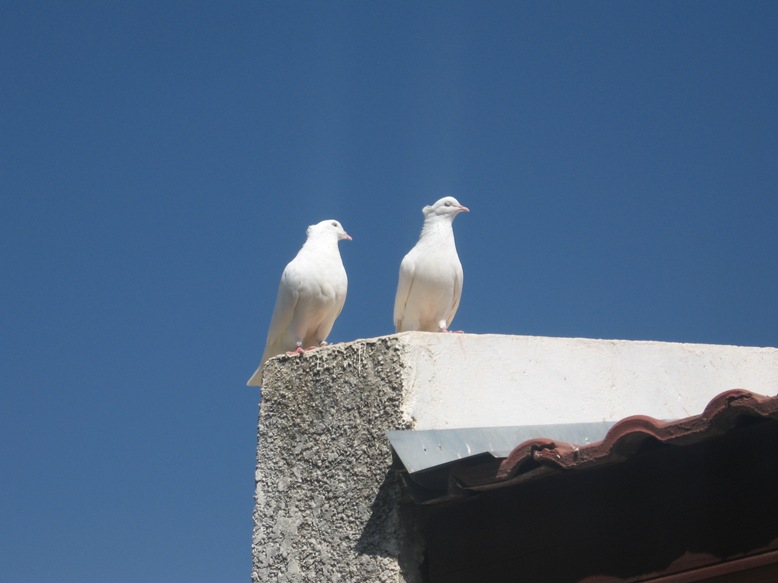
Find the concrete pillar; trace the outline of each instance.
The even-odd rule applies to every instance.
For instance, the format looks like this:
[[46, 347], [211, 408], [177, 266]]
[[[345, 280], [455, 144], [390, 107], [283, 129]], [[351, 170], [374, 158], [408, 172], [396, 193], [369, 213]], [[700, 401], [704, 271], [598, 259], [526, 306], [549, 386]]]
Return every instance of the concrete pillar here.
[[413, 520], [401, 521], [400, 489], [390, 468], [392, 457], [384, 431], [412, 427], [402, 416], [404, 348], [393, 336], [325, 347], [297, 357], [281, 357], [270, 362], [266, 368], [260, 408], [252, 581], [257, 582], [309, 581], [418, 582], [419, 545], [413, 545]]

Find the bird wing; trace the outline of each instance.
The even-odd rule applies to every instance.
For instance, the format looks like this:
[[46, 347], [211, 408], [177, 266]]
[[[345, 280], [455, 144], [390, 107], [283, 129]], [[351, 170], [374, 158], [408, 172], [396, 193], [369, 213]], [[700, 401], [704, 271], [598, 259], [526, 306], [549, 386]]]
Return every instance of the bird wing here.
[[268, 332], [266, 347], [263, 357], [263, 362], [271, 357], [293, 348], [288, 345], [288, 336], [290, 325], [293, 319], [299, 300], [299, 288], [291, 283], [290, 270], [285, 270], [279, 285], [278, 293]]
[[447, 325], [450, 325], [459, 307], [463, 285], [463, 270], [460, 262], [458, 264], [455, 273], [453, 292], [454, 292], [453, 297], [452, 306], [447, 319]]
[[260, 386], [262, 382], [262, 370], [265, 362], [271, 357], [291, 349], [288, 345], [289, 341], [287, 337], [290, 325], [294, 316], [299, 297], [299, 292], [296, 286], [290, 285], [289, 278], [291, 269], [287, 266], [282, 276], [278, 290], [277, 297], [270, 324], [265, 348], [259, 366], [248, 382], [248, 386]]
[[401, 263], [399, 274], [394, 310], [394, 316], [393, 320], [397, 331], [400, 331], [400, 327], [405, 314], [408, 300], [410, 296], [414, 281], [415, 271], [415, 263], [410, 254], [405, 256]]
[[326, 312], [323, 316], [317, 329], [314, 333], [316, 337], [311, 339], [312, 343], [326, 340], [343, 308], [345, 303], [347, 292], [347, 286], [339, 287], [335, 293], [335, 303], [328, 307]]

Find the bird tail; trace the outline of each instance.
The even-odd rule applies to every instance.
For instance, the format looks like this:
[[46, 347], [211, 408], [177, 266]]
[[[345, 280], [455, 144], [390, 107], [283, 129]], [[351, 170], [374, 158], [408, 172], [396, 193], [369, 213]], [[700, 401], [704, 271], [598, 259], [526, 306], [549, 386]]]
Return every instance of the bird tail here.
[[263, 373], [264, 363], [262, 363], [257, 369], [248, 381], [246, 386], [261, 386]]

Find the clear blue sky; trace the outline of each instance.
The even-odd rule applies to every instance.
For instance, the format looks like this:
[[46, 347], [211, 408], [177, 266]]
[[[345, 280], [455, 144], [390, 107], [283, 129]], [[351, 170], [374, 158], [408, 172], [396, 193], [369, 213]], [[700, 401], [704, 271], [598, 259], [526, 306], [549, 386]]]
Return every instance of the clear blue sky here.
[[216, 2], [0, 1], [0, 358], [0, 579], [4, 582], [236, 582], [249, 580], [258, 391], [244, 386], [261, 353], [281, 271], [304, 241], [306, 225], [336, 217], [354, 238], [340, 247], [350, 280], [349, 298], [329, 340], [336, 342], [390, 334], [398, 266], [420, 233], [422, 206], [451, 193], [472, 210], [454, 223], [466, 284], [454, 328], [472, 332], [778, 346], [778, 2], [733, 0], [729, 2]]

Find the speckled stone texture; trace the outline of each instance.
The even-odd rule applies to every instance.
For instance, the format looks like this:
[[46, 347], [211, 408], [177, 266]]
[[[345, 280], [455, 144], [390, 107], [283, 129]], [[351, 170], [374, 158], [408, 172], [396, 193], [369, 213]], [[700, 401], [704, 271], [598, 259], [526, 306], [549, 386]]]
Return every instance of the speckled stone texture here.
[[260, 404], [252, 582], [314, 581], [394, 582], [417, 583], [419, 579], [420, 549], [416, 539], [414, 508], [401, 500], [401, 491], [391, 467], [391, 451], [384, 431], [409, 428], [401, 414], [404, 345], [393, 336], [324, 347], [299, 356], [274, 358], [266, 367]]

